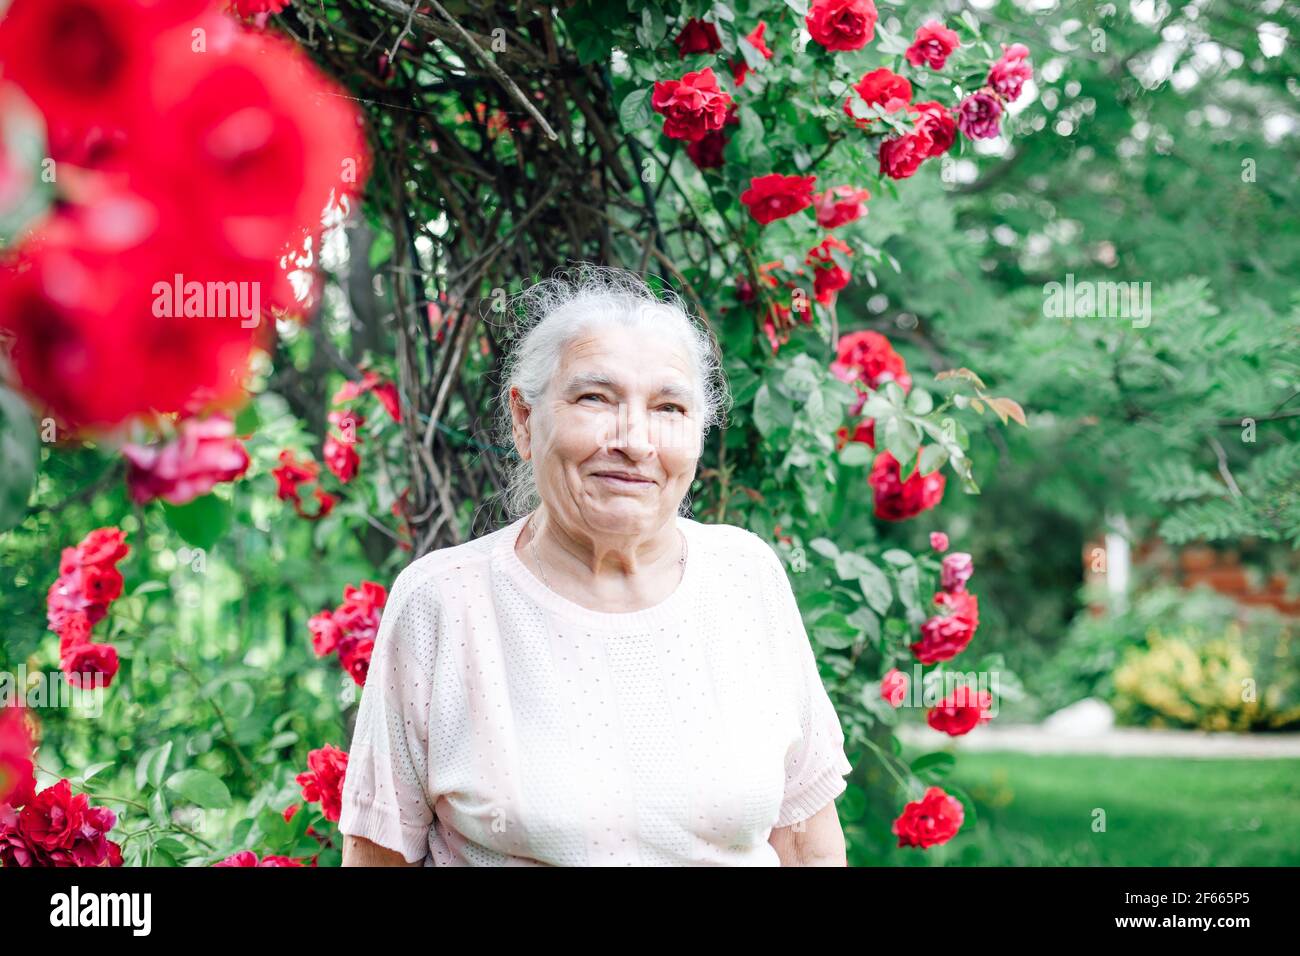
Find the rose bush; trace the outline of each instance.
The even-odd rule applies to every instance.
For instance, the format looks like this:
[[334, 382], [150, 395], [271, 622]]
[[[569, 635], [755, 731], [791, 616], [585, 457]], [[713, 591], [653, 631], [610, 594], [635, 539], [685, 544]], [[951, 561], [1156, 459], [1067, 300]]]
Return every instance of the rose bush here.
[[[840, 805], [853, 863], [880, 860], [896, 846], [928, 849], [953, 839], [974, 809], [957, 787], [938, 788], [944, 761], [903, 762], [889, 737], [913, 695], [941, 681], [978, 640], [978, 608], [964, 551], [940, 559], [945, 493], [977, 491], [968, 425], [1025, 420], [1018, 403], [992, 393], [975, 371], [925, 363], [905, 325], [881, 320], [871, 303], [879, 269], [907, 270], [885, 249], [910, 189], [979, 139], [1009, 135], [1008, 109], [1033, 75], [1028, 49], [1015, 41], [998, 55], [976, 16], [939, 23], [863, 0], [634, 7], [631, 17], [590, 1], [510, 24], [497, 57], [510, 85], [466, 47], [467, 82], [428, 87], [424, 71], [454, 75], [439, 46], [421, 42], [437, 22], [353, 2], [149, 4], [142, 0], [84, 0], [86, 46], [113, 67], [88, 95], [85, 68], [52, 48], [72, 0], [14, 0], [0, 26], [5, 76], [44, 116], [49, 150], [69, 171], [0, 274], [0, 324], [11, 334], [10, 381], [54, 427], [42, 469], [94, 468], [93, 532], [42, 579], [52, 637], [33, 636], [24, 649], [36, 665], [109, 676], [100, 733], [47, 714], [41, 720], [98, 758], [28, 797], [39, 809], [0, 817], [0, 863], [332, 865], [347, 752], [325, 741], [347, 739], [392, 576], [412, 556], [484, 531], [481, 515], [510, 452], [488, 436], [492, 380], [507, 342], [493, 313], [507, 288], [576, 252], [662, 274], [688, 296], [718, 341], [735, 402], [730, 423], [706, 447], [693, 497], [700, 519], [741, 524], [770, 540], [787, 565], [856, 769]], [[215, 314], [176, 277], [259, 289], [253, 324]], [[67, 752], [0, 732], [0, 782]], [[930, 720], [949, 732], [974, 732], [992, 701], [941, 699]], [[133, 740], [134, 764], [112, 772], [121, 738]], [[81, 537], [45, 523], [39, 532], [65, 546]], [[287, 38], [313, 35], [316, 66]], [[495, 191], [510, 182], [527, 201], [503, 203]], [[116, 818], [85, 801], [120, 801]], [[386, 36], [383, 53], [354, 38]], [[999, 668], [986, 656], [961, 670]]]

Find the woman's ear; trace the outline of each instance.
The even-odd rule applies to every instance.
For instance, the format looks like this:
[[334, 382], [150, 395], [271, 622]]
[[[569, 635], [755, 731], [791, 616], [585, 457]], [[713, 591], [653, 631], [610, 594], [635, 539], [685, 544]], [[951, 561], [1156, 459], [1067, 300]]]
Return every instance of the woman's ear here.
[[527, 460], [531, 458], [531, 426], [532, 422], [531, 409], [523, 400], [522, 396], [516, 386], [512, 386], [510, 390], [510, 404], [512, 420], [512, 432], [517, 451], [522, 459]]

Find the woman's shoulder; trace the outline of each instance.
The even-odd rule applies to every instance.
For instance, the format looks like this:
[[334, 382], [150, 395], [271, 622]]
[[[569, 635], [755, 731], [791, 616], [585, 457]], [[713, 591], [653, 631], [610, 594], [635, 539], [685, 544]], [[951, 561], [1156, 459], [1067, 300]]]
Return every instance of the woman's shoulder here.
[[497, 545], [513, 527], [513, 523], [460, 543], [433, 550], [414, 560], [399, 572], [393, 583], [390, 600], [404, 601], [418, 594], [431, 601], [438, 601], [445, 585], [453, 581], [485, 572]]

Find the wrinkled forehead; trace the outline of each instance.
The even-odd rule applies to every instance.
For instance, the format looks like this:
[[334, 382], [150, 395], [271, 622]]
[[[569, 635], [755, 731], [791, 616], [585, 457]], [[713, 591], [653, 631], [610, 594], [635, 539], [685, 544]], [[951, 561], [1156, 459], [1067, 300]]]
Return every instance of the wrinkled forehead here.
[[[664, 321], [629, 325], [600, 323], [578, 331], [565, 343], [552, 382], [562, 389], [579, 381], [589, 384], [629, 388], [651, 382], [655, 384], [675, 384], [689, 391], [697, 387], [695, 368], [687, 343]], [[672, 318], [671, 312], [658, 318]]]

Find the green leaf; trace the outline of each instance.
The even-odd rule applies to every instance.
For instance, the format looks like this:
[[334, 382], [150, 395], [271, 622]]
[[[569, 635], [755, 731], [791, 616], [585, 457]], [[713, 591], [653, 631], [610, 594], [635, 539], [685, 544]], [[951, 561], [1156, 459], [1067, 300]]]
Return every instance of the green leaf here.
[[164, 517], [168, 525], [190, 545], [206, 549], [211, 548], [229, 529], [232, 518], [230, 504], [213, 494], [209, 494], [182, 505], [163, 504]]
[[135, 773], [136, 790], [144, 791], [146, 785], [156, 788], [160, 787], [173, 746], [171, 740], [163, 744], [149, 749], [145, 752], [137, 763]]
[[207, 771], [191, 768], [174, 773], [167, 781], [167, 788], [197, 806], [207, 809], [225, 809], [232, 805], [231, 795], [224, 782], [215, 775]]
[[0, 532], [10, 529], [23, 519], [37, 470], [38, 452], [37, 432], [29, 409], [17, 394], [7, 388], [0, 387], [0, 462], [4, 462], [0, 474]]
[[933, 408], [933, 399], [929, 392], [923, 389], [915, 388], [909, 395], [906, 402], [906, 406], [908, 410], [919, 416], [927, 415]]
[[786, 4], [797, 14], [801, 17], [806, 17], [808, 11], [807, 0], [785, 0]]
[[941, 468], [948, 458], [948, 451], [940, 445], [932, 445], [924, 446], [921, 452], [919, 470], [923, 475], [927, 475]]
[[794, 409], [790, 400], [770, 387], [765, 381], [756, 394], [753, 408], [755, 424], [762, 435], [768, 436], [780, 428], [790, 428], [794, 420]]
[[633, 90], [623, 101], [619, 111], [620, 123], [627, 132], [636, 132], [649, 126], [653, 120], [654, 114], [651, 106], [652, 90], [647, 88]]
[[234, 720], [242, 720], [252, 712], [255, 701], [254, 691], [248, 683], [241, 681], [232, 681], [222, 687], [218, 695], [220, 705], [227, 718]]
[[942, 777], [956, 765], [955, 756], [948, 752], [938, 751], [918, 756], [911, 764], [912, 773], [919, 775], [927, 773], [935, 777]]
[[169, 826], [171, 822], [168, 814], [167, 803], [162, 790], [161, 789], [153, 791], [148, 804], [148, 812], [151, 821], [161, 827]]
[[900, 417], [891, 417], [885, 421], [883, 438], [886, 448], [899, 463], [902, 476], [908, 475], [914, 470], [917, 453], [921, 439], [918, 428], [910, 422]]
[[874, 453], [870, 447], [863, 442], [850, 441], [839, 451], [839, 460], [842, 465], [849, 467], [859, 467], [870, 463], [873, 459]]
[[819, 537], [811, 540], [808, 545], [818, 554], [830, 560], [834, 560], [838, 557], [840, 550], [834, 542], [826, 538]]
[[115, 765], [116, 761], [106, 761], [92, 764], [85, 769], [80, 776], [83, 783], [88, 781], [101, 771], [107, 768]]
[[893, 599], [893, 594], [888, 578], [880, 568], [867, 561], [863, 571], [858, 578], [858, 583], [869, 607], [879, 615], [883, 615], [888, 611]]

